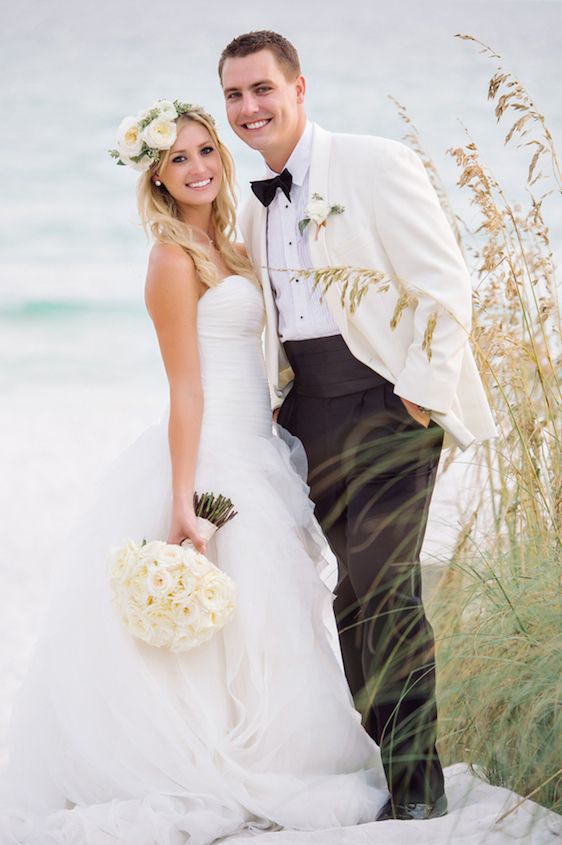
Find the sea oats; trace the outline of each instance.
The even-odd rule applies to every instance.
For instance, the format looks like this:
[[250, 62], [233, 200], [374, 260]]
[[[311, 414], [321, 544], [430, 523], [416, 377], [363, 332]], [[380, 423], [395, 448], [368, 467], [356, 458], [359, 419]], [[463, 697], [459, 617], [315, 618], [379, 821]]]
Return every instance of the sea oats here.
[[438, 312], [435, 311], [431, 313], [425, 328], [422, 344], [422, 348], [426, 353], [429, 361], [432, 357], [432, 351], [431, 347], [433, 336], [437, 322], [438, 316]]
[[[525, 137], [530, 129], [536, 129], [542, 137], [542, 141], [536, 138], [526, 142], [521, 141], [516, 145], [521, 148], [530, 145], [536, 146], [529, 168], [527, 180], [529, 184], [534, 184], [543, 175], [539, 173], [535, 175], [535, 169], [542, 155], [550, 155], [552, 174], [559, 189], [562, 189], [562, 174], [552, 135], [546, 124], [544, 117], [537, 107], [524, 86], [511, 73], [499, 68], [489, 81], [487, 98], [496, 101], [495, 114], [498, 123], [508, 111], [524, 112], [512, 125], [503, 142], [508, 145], [515, 136]], [[456, 37], [479, 44], [482, 52], [492, 58], [501, 60], [501, 56], [474, 36], [458, 34]]]
[[[514, 118], [504, 140], [530, 152], [521, 180], [529, 201], [513, 205], [482, 160], [474, 141], [450, 150], [459, 168], [459, 186], [469, 193], [480, 218], [472, 233], [464, 227], [465, 254], [470, 256], [475, 285], [471, 343], [501, 433], [496, 440], [477, 447], [471, 459], [475, 472], [480, 469], [480, 494], [465, 517], [452, 558], [435, 596], [434, 627], [437, 638], [440, 721], [445, 727], [439, 746], [447, 763], [461, 757], [479, 763], [487, 779], [562, 811], [561, 774], [558, 750], [562, 742], [560, 619], [562, 574], [562, 340], [559, 292], [544, 203], [546, 196], [559, 200], [562, 183], [555, 146], [544, 119], [523, 86], [500, 66], [489, 81], [488, 92], [497, 121]], [[457, 36], [480, 45], [485, 55], [498, 61], [501, 57], [473, 36]], [[531, 193], [548, 175], [552, 178], [550, 188], [538, 197]], [[488, 683], [493, 666], [494, 684]]]
[[395, 308], [390, 323], [391, 328], [395, 329], [397, 326], [403, 313], [410, 304], [413, 304], [411, 300], [411, 295], [407, 291], [403, 291], [400, 295], [396, 303]]

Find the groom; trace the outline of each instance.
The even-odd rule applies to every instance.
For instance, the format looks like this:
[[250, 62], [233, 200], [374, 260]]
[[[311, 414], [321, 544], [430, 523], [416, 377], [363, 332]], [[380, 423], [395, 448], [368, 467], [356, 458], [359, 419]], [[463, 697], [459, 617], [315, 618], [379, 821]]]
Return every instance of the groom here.
[[[447, 813], [442, 766], [435, 746], [437, 722], [433, 633], [422, 604], [419, 558], [442, 444], [466, 448], [474, 441], [494, 437], [495, 427], [468, 341], [471, 322], [471, 283], [464, 261], [420, 160], [406, 145], [385, 138], [330, 133], [306, 119], [304, 81], [296, 48], [277, 32], [261, 31], [238, 36], [224, 49], [218, 66], [229, 123], [236, 134], [264, 157], [267, 178], [252, 183], [252, 194], [240, 222], [246, 247], [261, 277], [267, 317], [265, 340], [266, 366], [279, 423], [302, 441], [308, 457], [310, 494], [319, 520], [339, 563], [335, 607], [346, 678], [367, 730], [380, 747], [391, 797], [377, 818], [426, 819]], [[346, 274], [353, 268], [368, 268], [383, 273], [382, 284], [371, 286], [354, 312], [341, 297]], [[323, 298], [305, 269], [348, 267], [330, 286]]]

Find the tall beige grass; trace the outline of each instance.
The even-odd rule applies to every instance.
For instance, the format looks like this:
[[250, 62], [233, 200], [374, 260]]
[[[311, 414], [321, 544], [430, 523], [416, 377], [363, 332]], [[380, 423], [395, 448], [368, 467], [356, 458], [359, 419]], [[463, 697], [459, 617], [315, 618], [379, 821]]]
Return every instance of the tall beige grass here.
[[[560, 214], [561, 173], [553, 139], [545, 120], [523, 85], [500, 65], [490, 79], [488, 92], [498, 123], [510, 120], [504, 143], [529, 151], [529, 162], [524, 178], [527, 204], [511, 204], [500, 183], [483, 162], [476, 144], [470, 137], [464, 146], [449, 150], [460, 169], [459, 187], [470, 193], [481, 222], [470, 245], [475, 278], [473, 345], [501, 433], [499, 438], [481, 446], [474, 462], [483, 466], [481, 496], [468, 519], [436, 596], [435, 617], [438, 648], [441, 749], [447, 761], [462, 758], [479, 765], [492, 783], [507, 786], [560, 812], [562, 808], [562, 405], [562, 340], [559, 293], [545, 210]], [[499, 55], [470, 35], [457, 36], [478, 45], [486, 56], [499, 62]], [[482, 510], [487, 514], [486, 532], [476, 539], [472, 531]]]
[[[509, 121], [504, 143], [529, 153], [521, 183], [527, 200], [515, 205], [482, 159], [476, 142], [467, 135], [466, 144], [448, 150], [459, 167], [458, 189], [469, 193], [480, 220], [475, 230], [459, 222], [437, 172], [404, 106], [394, 101], [408, 126], [407, 141], [420, 155], [474, 276], [474, 315], [471, 342], [500, 431], [498, 439], [480, 445], [473, 458], [473, 472], [478, 475], [480, 494], [467, 517], [430, 608], [437, 641], [440, 748], [445, 764], [467, 759], [492, 783], [507, 787], [562, 812], [562, 531], [562, 329], [559, 294], [546, 214], [560, 214], [562, 177], [554, 142], [545, 119], [522, 84], [499, 64], [490, 80], [488, 92], [498, 123]], [[394, 283], [401, 293], [393, 319], [397, 321], [411, 294], [401, 280], [387, 278], [376, 270], [339, 267], [314, 271], [315, 282], [324, 289], [339, 281], [343, 303], [355, 310], [371, 284], [385, 290]], [[502, 57], [471, 35], [456, 36], [477, 45], [486, 57], [500, 63]], [[425, 338], [430, 355], [432, 330], [428, 324]]]
[[[501, 434], [496, 440], [480, 446], [473, 463], [481, 468], [481, 496], [474, 504], [438, 589], [432, 609], [438, 647], [438, 697], [440, 705], [440, 750], [446, 763], [461, 759], [473, 762], [491, 783], [506, 786], [560, 812], [562, 808], [560, 753], [562, 746], [562, 439], [562, 360], [560, 303], [545, 207], [555, 213], [560, 203], [561, 173], [553, 139], [545, 120], [522, 84], [500, 65], [490, 79], [488, 97], [493, 102], [498, 123], [512, 117], [504, 142], [528, 150], [530, 159], [524, 177], [527, 205], [511, 203], [497, 178], [483, 162], [477, 144], [469, 136], [464, 146], [448, 150], [460, 169], [458, 188], [469, 192], [481, 220], [475, 232], [459, 227], [432, 161], [424, 154], [419, 136], [402, 107], [400, 112], [409, 124], [409, 142], [420, 153], [474, 273], [474, 319], [471, 340]], [[478, 44], [485, 55], [499, 61], [499, 55], [470, 35], [457, 37]], [[484, 512], [486, 518], [478, 536], [473, 532]]]

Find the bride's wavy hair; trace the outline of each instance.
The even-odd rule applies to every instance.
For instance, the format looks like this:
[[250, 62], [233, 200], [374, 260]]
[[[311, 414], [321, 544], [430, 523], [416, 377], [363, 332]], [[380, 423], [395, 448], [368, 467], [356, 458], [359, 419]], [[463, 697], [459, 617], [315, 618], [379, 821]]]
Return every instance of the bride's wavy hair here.
[[[182, 220], [177, 202], [163, 185], [155, 186], [153, 179], [155, 172], [164, 173], [172, 151], [166, 149], [151, 167], [140, 175], [137, 191], [137, 200], [140, 218], [145, 232], [150, 233], [160, 243], [177, 244], [193, 259], [196, 271], [202, 282], [209, 287], [216, 286], [220, 281], [216, 268], [197, 238], [193, 227]], [[216, 246], [228, 267], [236, 274], [245, 275], [257, 284], [257, 276], [252, 264], [236, 247], [236, 217], [235, 174], [232, 156], [217, 134], [213, 118], [199, 106], [193, 106], [190, 111], [177, 118], [176, 123], [178, 132], [189, 120], [202, 125], [209, 133], [222, 162], [222, 177], [219, 192], [212, 204], [211, 216]]]

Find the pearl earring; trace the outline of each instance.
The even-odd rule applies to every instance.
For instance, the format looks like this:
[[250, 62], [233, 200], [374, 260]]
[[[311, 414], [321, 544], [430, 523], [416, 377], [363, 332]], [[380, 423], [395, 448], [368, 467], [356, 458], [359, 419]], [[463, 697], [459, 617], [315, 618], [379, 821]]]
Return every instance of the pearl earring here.
[[161, 182], [160, 180], [156, 179], [155, 181], [154, 179], [154, 184], [158, 187], [160, 187], [162, 183]]

